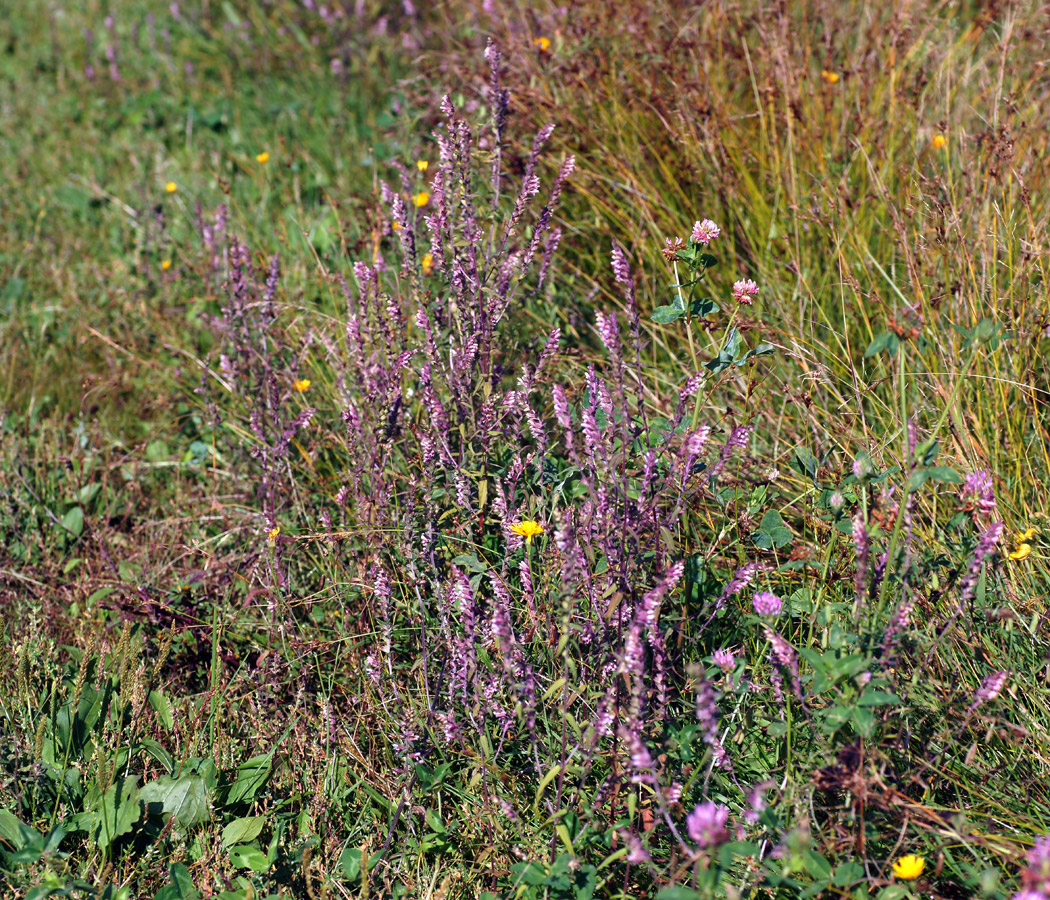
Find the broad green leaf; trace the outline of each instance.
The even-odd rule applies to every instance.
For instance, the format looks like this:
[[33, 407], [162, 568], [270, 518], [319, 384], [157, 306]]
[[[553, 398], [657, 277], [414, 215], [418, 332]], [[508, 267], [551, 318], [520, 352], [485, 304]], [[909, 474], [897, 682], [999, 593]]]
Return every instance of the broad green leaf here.
[[62, 519], [62, 525], [64, 529], [75, 537], [79, 537], [82, 533], [84, 525], [84, 514], [81, 507], [75, 506], [66, 512]]
[[233, 804], [251, 802], [266, 783], [269, 777], [272, 763], [270, 756], [257, 756], [238, 766], [236, 780], [229, 787], [225, 794], [225, 804]]
[[93, 831], [94, 840], [103, 854], [121, 836], [131, 831], [142, 815], [143, 808], [135, 777], [115, 781], [102, 796], [95, 812], [95, 827]]
[[684, 315], [684, 310], [678, 308], [670, 305], [655, 308], [651, 316], [652, 321], [661, 324], [669, 324], [675, 321]]
[[705, 895], [693, 889], [679, 885], [668, 887], [663, 889], [657, 893], [656, 900], [704, 900]]
[[236, 846], [229, 849], [231, 863], [238, 868], [248, 868], [257, 873], [265, 872], [270, 867], [270, 863], [266, 855], [260, 850], [252, 846]]
[[871, 706], [895, 704], [901, 701], [895, 694], [871, 688], [867, 688], [858, 701], [858, 705], [863, 706]]
[[174, 719], [170, 703], [164, 694], [157, 690], [151, 690], [148, 695], [148, 701], [157, 714], [157, 717], [166, 730], [171, 731], [174, 727]]
[[264, 815], [238, 818], [227, 824], [222, 831], [222, 841], [225, 846], [230, 847], [239, 844], [246, 844], [256, 839], [262, 831], [266, 820]]
[[185, 865], [181, 863], [175, 863], [169, 869], [169, 884], [164, 887], [155, 895], [154, 900], [199, 900], [200, 895], [196, 890], [189, 872]]
[[169, 814], [174, 817], [175, 823], [180, 829], [185, 829], [201, 824], [210, 818], [210, 800], [205, 780], [198, 774], [184, 774], [178, 777], [164, 776], [143, 786], [140, 792], [141, 799], [149, 805], [159, 804], [164, 814]]

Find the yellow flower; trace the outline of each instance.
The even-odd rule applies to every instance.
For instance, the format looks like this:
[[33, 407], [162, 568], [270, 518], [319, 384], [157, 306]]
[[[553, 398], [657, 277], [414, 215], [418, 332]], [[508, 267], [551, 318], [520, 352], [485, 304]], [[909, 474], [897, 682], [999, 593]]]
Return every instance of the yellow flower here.
[[170, 259], [166, 259], [161, 262], [161, 267], [164, 272], [168, 271], [171, 267], [172, 263]]
[[422, 270], [424, 275], [428, 276], [432, 274], [433, 270], [433, 262], [434, 262], [432, 254], [428, 252], [424, 256], [422, 260]]
[[292, 382], [292, 386], [294, 390], [301, 393], [306, 391], [310, 386], [312, 382], [308, 379], [297, 379]]
[[830, 85], [836, 84], [840, 78], [839, 74], [825, 69], [821, 73], [821, 78]]
[[934, 136], [931, 143], [934, 150], [938, 150], [943, 149], [947, 144], [947, 138], [943, 135], [939, 134]]
[[1020, 561], [1026, 559], [1031, 552], [1032, 548], [1030, 544], [1026, 543], [1019, 543], [1016, 549], [1009, 554], [1009, 558], [1014, 561]]
[[268, 539], [271, 544], [275, 543], [279, 534], [281, 530], [279, 525], [278, 525], [268, 531]]
[[426, 172], [429, 164], [427, 160], [417, 160], [416, 164], [417, 168], [420, 172]]
[[430, 197], [429, 193], [425, 191], [421, 191], [416, 194], [412, 198], [414, 205], [418, 208], [426, 206], [429, 201]]
[[177, 190], [177, 186], [175, 182], [169, 181], [165, 186], [165, 191], [170, 194], [171, 193], [175, 193]]
[[540, 36], [533, 39], [533, 44], [542, 52], [547, 52], [551, 45], [550, 39], [544, 36]]
[[258, 154], [255, 158], [258, 163], [263, 164], [267, 163], [270, 158], [269, 152], [263, 151]]
[[923, 872], [925, 868], [925, 861], [923, 857], [909, 854], [900, 858], [893, 864], [892, 869], [894, 875], [903, 880], [912, 880], [918, 878]]
[[396, 232], [402, 229], [401, 223], [396, 220], [392, 222], [392, 230]]
[[545, 531], [544, 527], [536, 521], [528, 520], [510, 526], [510, 530], [515, 533], [526, 538], [526, 543], [531, 543], [532, 538], [544, 533]]
[[1031, 540], [1040, 533], [1039, 527], [1030, 527], [1025, 531], [1016, 535], [1015, 540], [1016, 543], [1024, 543]]

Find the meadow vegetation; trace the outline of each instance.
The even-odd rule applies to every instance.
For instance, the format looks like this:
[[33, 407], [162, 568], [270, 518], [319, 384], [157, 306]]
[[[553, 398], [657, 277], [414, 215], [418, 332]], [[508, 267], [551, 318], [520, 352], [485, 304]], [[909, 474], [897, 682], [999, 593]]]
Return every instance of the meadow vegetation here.
[[919, 897], [1050, 898], [1050, 709], [1046, 561], [1048, 266], [1047, 35], [1038, 3], [608, 3], [323, 3], [311, 0], [18, 4], [0, 13], [0, 536], [0, 882], [5, 896], [248, 900], [255, 897], [593, 898]]

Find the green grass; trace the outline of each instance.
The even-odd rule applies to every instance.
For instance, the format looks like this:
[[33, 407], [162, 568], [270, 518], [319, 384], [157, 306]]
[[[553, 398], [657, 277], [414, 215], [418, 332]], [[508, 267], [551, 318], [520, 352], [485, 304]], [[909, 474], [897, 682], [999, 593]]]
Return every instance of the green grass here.
[[[609, 12], [598, 2], [481, 8], [460, 0], [415, 19], [381, 3], [330, 25], [298, 3], [206, 3], [173, 17], [167, 3], [123, 0], [60, 10], [25, 3], [0, 18], [0, 436], [0, 730], [14, 737], [0, 751], [0, 886], [10, 896], [154, 897], [584, 897], [909, 896], [888, 866], [907, 851], [924, 854], [928, 869], [910, 896], [1008, 898], [1030, 845], [1050, 824], [1045, 534], [1026, 560], [1009, 561], [1014, 532], [1038, 525], [1047, 533], [1047, 207], [1045, 42], [1034, 3], [987, 14], [969, 5], [790, 4], [782, 12], [715, 3], [685, 14], [672, 2]], [[409, 193], [434, 178], [440, 95], [447, 90], [471, 123], [486, 119], [483, 38], [497, 37], [513, 102], [504, 167], [516, 184], [536, 128], [559, 123], [541, 166], [545, 188], [567, 152], [578, 165], [557, 213], [563, 242], [544, 288], [526, 283], [493, 338], [493, 370], [441, 395], [459, 423], [442, 434], [415, 378], [426, 357], [414, 316], [453, 292], [449, 279], [403, 259], [378, 182], [399, 186], [392, 159], [408, 165]], [[565, 384], [576, 428], [593, 394], [582, 386], [588, 365], [617, 385], [594, 313], [619, 309], [629, 398], [611, 414], [606, 481], [638, 503], [646, 450], [654, 449], [656, 479], [674, 481], [682, 432], [670, 428], [680, 387], [739, 329], [738, 354], [767, 342], [776, 352], [711, 369], [684, 421], [711, 424], [706, 465], [732, 426], [754, 426], [751, 444], [710, 488], [695, 471], [683, 500], [653, 505], [652, 522], [614, 531], [631, 504], [616, 500], [604, 544], [576, 522], [592, 596], [570, 585], [557, 527], [585, 512], [594, 487], [563, 439], [550, 388]], [[667, 716], [642, 720], [662, 786], [675, 782], [682, 801], [631, 780], [627, 738], [617, 733], [579, 753], [604, 697], [659, 708], [657, 687], [606, 667], [575, 625], [597, 609], [633, 608], [678, 559], [687, 565], [651, 633], [667, 643]], [[464, 624], [450, 609], [459, 571], [474, 582], [480, 627], [508, 592], [515, 638], [480, 640], [475, 673], [492, 691], [456, 709], [464, 735], [442, 741], [443, 689]], [[649, 317], [677, 293], [663, 243], [706, 216], [723, 226], [704, 289], [722, 311], [662, 326]], [[740, 824], [751, 786], [766, 784], [770, 805], [741, 841], [694, 853], [669, 830], [703, 799], [726, 804]], [[962, 511], [953, 474], [990, 470], [1006, 535], [965, 608], [955, 608], [975, 542], [991, 518]], [[797, 698], [747, 593], [712, 606], [734, 568], [756, 558], [771, 566], [754, 584], [786, 599], [775, 628], [801, 655]], [[486, 417], [485, 403], [515, 387], [555, 325], [564, 351], [539, 378], [531, 405], [551, 444], [535, 463], [536, 432]], [[258, 291], [241, 307], [231, 299], [231, 261], [204, 245], [198, 221], [214, 224], [219, 208], [253, 264]], [[358, 363], [345, 324], [360, 294], [351, 265], [381, 252], [387, 265], [378, 300], [360, 315], [370, 359]], [[855, 605], [854, 507], [889, 560], [886, 577]], [[718, 767], [692, 709], [703, 678], [714, 686], [732, 777]], [[643, 326], [636, 366], [627, 303], [608, 266], [613, 240], [628, 248]], [[518, 515], [544, 521], [549, 532], [522, 550], [508, 546], [496, 503], [505, 488]], [[400, 351], [387, 312], [396, 307], [417, 352], [378, 389], [365, 389]], [[433, 327], [449, 360], [468, 310], [457, 307]], [[916, 610], [891, 654], [884, 632], [909, 590]], [[971, 709], [976, 688], [994, 671], [1011, 673], [999, 698]], [[760, 282], [755, 307], [734, 307], [729, 290], [738, 277]], [[424, 253], [433, 202], [406, 223]], [[739, 665], [731, 682], [712, 662], [718, 648], [732, 647]], [[456, 464], [429, 461], [426, 437], [450, 442]], [[106, 67], [107, 13], [114, 18], [119, 80]], [[282, 272], [271, 308], [261, 289], [274, 253]], [[653, 863], [626, 863], [627, 835], [643, 840]], [[537, 677], [531, 701], [514, 660], [517, 647]], [[504, 221], [496, 210], [481, 222], [484, 248]], [[294, 431], [287, 457], [267, 456], [283, 429]], [[896, 504], [914, 491], [913, 537]], [[492, 144], [478, 143], [478, 170], [489, 172]], [[875, 479], [849, 474], [863, 454]], [[919, 457], [908, 448], [909, 419], [919, 431]], [[348, 433], [348, 406], [364, 424]]]

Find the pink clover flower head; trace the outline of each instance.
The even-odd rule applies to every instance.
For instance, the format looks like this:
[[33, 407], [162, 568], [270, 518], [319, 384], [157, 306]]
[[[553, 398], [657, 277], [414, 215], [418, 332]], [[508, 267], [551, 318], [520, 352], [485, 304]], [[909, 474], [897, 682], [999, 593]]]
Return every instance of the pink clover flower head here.
[[715, 665], [719, 667], [724, 672], [729, 673], [735, 668], [735, 659], [731, 650], [723, 648], [718, 650], [713, 654], [712, 659]]
[[751, 305], [759, 289], [757, 283], [750, 279], [736, 281], [733, 286], [733, 297], [739, 303], [747, 305]]
[[729, 812], [728, 807], [709, 801], [696, 806], [686, 819], [686, 828], [690, 838], [702, 849], [712, 847], [725, 842], [729, 836], [726, 828]]
[[761, 616], [767, 616], [772, 617], [779, 616], [782, 610], [782, 600], [776, 595], [769, 591], [763, 591], [756, 594], [753, 599], [753, 606], [756, 613]]
[[673, 261], [676, 257], [679, 250], [683, 249], [684, 243], [680, 237], [675, 237], [665, 239], [665, 246], [662, 252], [665, 257], [668, 261]]
[[963, 487], [960, 491], [960, 498], [968, 508], [988, 513], [995, 512], [996, 506], [992, 476], [987, 470], [980, 470], [966, 476]]
[[691, 235], [691, 240], [705, 246], [720, 235], [720, 228], [714, 222], [709, 219], [695, 222]]

